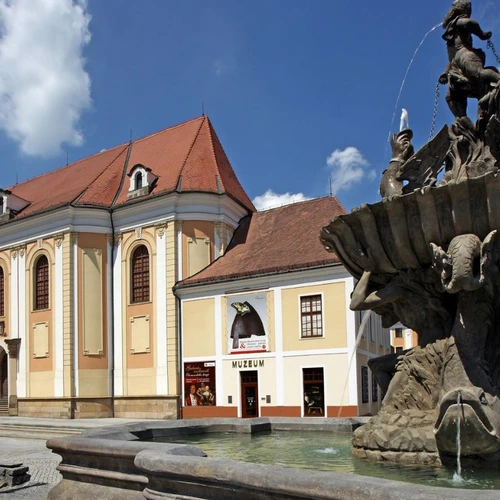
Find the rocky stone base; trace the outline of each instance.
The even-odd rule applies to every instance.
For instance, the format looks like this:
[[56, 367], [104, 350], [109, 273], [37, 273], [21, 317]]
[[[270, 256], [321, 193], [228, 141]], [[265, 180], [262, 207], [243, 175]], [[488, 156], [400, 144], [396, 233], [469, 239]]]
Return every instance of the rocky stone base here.
[[387, 451], [377, 450], [369, 450], [361, 448], [353, 448], [352, 451], [353, 455], [362, 458], [379, 461], [385, 461], [408, 465], [418, 465], [441, 466], [442, 462], [438, 453], [416, 452]]
[[[399, 415], [382, 411], [367, 424], [357, 429], [353, 435], [353, 451], [356, 455], [381, 460], [387, 460], [408, 463], [422, 463], [426, 464], [437, 463], [439, 456], [433, 432], [433, 426], [436, 416], [436, 411], [403, 410]], [[406, 458], [401, 457], [406, 454]]]

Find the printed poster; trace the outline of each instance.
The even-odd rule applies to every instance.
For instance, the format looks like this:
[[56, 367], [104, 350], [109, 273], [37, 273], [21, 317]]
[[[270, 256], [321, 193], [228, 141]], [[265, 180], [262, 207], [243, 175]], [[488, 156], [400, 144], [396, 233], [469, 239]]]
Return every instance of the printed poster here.
[[188, 362], [184, 363], [184, 382], [185, 406], [216, 406], [215, 387], [215, 361], [212, 362]]
[[267, 293], [260, 293], [258, 294], [247, 294], [227, 297], [228, 341], [228, 351], [230, 354], [267, 352], [268, 348], [268, 324], [267, 301]]

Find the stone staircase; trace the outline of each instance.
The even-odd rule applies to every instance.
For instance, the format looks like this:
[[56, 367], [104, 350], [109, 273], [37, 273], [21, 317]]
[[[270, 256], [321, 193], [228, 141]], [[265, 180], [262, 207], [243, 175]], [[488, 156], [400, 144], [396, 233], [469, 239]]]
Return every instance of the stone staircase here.
[[0, 416], [7, 416], [8, 414], [8, 399], [7, 397], [3, 397], [1, 398], [0, 399]]
[[85, 427], [71, 426], [65, 426], [63, 421], [53, 424], [41, 424], [36, 422], [30, 423], [19, 423], [8, 420], [13, 420], [11, 416], [0, 420], [0, 437], [6, 437], [32, 439], [41, 439], [45, 440], [53, 438], [74, 435], [78, 435], [87, 430]]

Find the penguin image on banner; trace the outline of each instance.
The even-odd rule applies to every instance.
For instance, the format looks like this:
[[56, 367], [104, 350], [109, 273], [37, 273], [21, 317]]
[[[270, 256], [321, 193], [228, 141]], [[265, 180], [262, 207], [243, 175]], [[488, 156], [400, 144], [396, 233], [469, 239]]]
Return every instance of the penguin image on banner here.
[[[254, 351], [261, 352], [267, 350], [267, 336], [264, 324], [259, 313], [249, 300], [233, 301], [229, 304], [236, 312], [232, 321], [230, 332], [230, 339], [232, 339], [232, 351], [243, 352]], [[266, 301], [259, 301], [265, 304], [259, 304], [260, 308], [265, 305]]]

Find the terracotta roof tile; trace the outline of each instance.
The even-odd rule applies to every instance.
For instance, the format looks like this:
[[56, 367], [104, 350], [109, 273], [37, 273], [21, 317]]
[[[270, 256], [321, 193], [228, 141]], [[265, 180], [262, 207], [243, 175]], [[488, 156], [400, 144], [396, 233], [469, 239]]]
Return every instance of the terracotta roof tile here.
[[116, 159], [124, 149], [123, 145], [89, 157], [85, 158], [77, 162], [20, 183], [9, 188], [13, 194], [31, 202], [31, 204], [15, 217], [20, 218], [50, 209], [56, 206], [66, 205], [72, 203], [85, 192], [95, 179], [99, 177]]
[[[112, 204], [114, 197], [120, 188], [123, 176], [127, 154], [129, 147], [128, 144], [110, 165], [90, 184], [88, 188], [78, 200], [76, 204], [81, 205], [104, 206], [108, 207]], [[128, 185], [125, 187], [128, 189]]]
[[197, 274], [179, 283], [178, 287], [226, 281], [246, 277], [287, 272], [291, 270], [306, 269], [311, 267], [331, 265], [341, 263], [337, 256], [325, 250], [319, 239], [320, 229], [328, 224], [330, 220], [346, 211], [335, 197], [324, 197], [252, 214], [242, 219], [225, 254]]
[[195, 191], [229, 195], [251, 212], [256, 209], [239, 183], [214, 131], [207, 116], [203, 116], [163, 130], [128, 144], [124, 144], [83, 159], [74, 163], [18, 184], [9, 188], [13, 194], [32, 202], [16, 218], [22, 217], [44, 211], [57, 206], [72, 204], [110, 207], [114, 200], [117, 205], [126, 204], [129, 185], [127, 177], [122, 185], [123, 174], [128, 172], [137, 164], [141, 164], [151, 169], [157, 180], [151, 193], [147, 196], [135, 199], [134, 202], [153, 196], [175, 191], [179, 187], [182, 192]]

